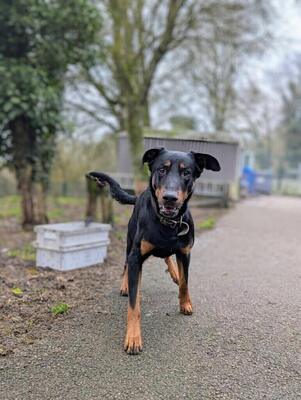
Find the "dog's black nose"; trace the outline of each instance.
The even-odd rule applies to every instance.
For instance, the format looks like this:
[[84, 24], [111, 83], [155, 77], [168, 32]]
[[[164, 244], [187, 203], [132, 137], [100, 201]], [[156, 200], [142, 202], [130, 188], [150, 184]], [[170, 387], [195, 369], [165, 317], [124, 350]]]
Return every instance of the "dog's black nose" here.
[[163, 196], [163, 200], [167, 202], [176, 202], [178, 198], [176, 192], [174, 192], [168, 191], [170, 192], [165, 192]]

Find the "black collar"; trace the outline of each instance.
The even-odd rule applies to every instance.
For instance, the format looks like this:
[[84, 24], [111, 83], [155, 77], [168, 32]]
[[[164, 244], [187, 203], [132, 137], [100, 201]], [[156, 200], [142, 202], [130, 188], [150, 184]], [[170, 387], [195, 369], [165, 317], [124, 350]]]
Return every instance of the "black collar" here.
[[179, 224], [179, 229], [184, 228], [178, 232], [177, 236], [182, 236], [186, 235], [189, 231], [189, 224], [183, 221], [183, 216], [180, 217], [180, 220], [176, 220], [168, 219], [160, 215], [158, 215], [160, 222], [164, 225], [168, 226], [173, 229], [175, 229]]

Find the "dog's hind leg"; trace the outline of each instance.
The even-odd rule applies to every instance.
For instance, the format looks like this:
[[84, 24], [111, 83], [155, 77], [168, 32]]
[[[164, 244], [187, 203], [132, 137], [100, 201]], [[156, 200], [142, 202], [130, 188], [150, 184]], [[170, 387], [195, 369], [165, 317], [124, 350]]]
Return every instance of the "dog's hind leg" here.
[[128, 267], [127, 262], [124, 267], [123, 277], [122, 280], [120, 290], [120, 295], [123, 296], [128, 296]]
[[165, 260], [164, 260], [167, 265], [167, 269], [173, 281], [178, 285], [179, 285], [179, 279], [178, 268], [172, 257], [172, 256], [165, 258]]
[[124, 267], [123, 276], [120, 288], [120, 295], [123, 296], [128, 296], [128, 258], [132, 248], [132, 240], [128, 231], [127, 238], [127, 244], [126, 255], [126, 259]]

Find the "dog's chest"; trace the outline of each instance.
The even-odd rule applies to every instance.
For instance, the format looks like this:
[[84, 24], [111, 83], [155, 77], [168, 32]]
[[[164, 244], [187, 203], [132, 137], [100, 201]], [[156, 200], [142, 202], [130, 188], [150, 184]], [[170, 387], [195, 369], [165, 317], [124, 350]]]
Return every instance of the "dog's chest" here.
[[152, 251], [152, 255], [156, 257], [164, 258], [168, 257], [177, 252], [189, 244], [189, 239], [180, 239], [179, 237], [175, 236], [170, 236], [169, 238], [167, 237], [161, 238], [163, 237], [152, 237], [149, 241], [154, 245], [154, 249]]
[[176, 253], [177, 249], [171, 248], [155, 248], [152, 252], [152, 254], [153, 256], [161, 258], [165, 258], [170, 256]]

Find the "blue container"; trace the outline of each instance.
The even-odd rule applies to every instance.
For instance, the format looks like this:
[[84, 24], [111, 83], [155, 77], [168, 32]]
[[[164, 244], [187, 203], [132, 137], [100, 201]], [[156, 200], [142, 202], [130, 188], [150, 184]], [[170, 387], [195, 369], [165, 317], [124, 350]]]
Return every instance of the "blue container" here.
[[241, 182], [241, 187], [245, 189], [246, 190], [248, 194], [254, 194], [255, 192], [254, 190], [255, 186], [256, 174], [254, 170], [249, 166], [245, 166], [243, 169], [242, 173]]
[[254, 188], [254, 193], [259, 194], [271, 194], [272, 190], [272, 184], [273, 176], [271, 172], [256, 172], [255, 176], [254, 185], [253, 190]]

